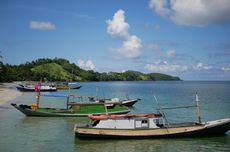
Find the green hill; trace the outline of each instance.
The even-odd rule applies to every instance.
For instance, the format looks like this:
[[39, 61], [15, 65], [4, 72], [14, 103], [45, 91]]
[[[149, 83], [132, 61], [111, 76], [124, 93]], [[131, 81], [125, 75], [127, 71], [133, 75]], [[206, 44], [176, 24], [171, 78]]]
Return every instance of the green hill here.
[[155, 81], [164, 80], [180, 80], [180, 78], [164, 74], [158, 73], [151, 73], [147, 74], [136, 71], [128, 71], [121, 73], [117, 72], [101, 73], [90, 70], [86, 70], [79, 68], [76, 64], [72, 63], [65, 59], [54, 58], [56, 59], [39, 59], [31, 62], [27, 62], [24, 64], [17, 65], [13, 65], [5, 64], [1, 63], [1, 71], [4, 75], [0, 76], [0, 82], [17, 81], [31, 80], [34, 81], [40, 80], [42, 78], [49, 81], [134, 81], [151, 80]]
[[57, 64], [58, 63], [45, 63], [47, 64], [43, 64], [35, 67], [30, 70], [36, 75], [44, 77], [49, 80], [56, 80], [67, 81], [71, 81], [75, 76], [70, 74], [69, 72], [64, 69], [63, 68], [62, 66]]

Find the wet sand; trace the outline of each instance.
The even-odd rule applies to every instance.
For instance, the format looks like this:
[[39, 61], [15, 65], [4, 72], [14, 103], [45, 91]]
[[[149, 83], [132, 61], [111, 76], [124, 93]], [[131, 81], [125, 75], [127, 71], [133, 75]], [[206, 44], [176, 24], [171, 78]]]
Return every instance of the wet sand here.
[[2, 105], [22, 95], [22, 93], [16, 90], [15, 89], [15, 85], [17, 84], [11, 83], [2, 83], [4, 84], [0, 84], [0, 105]]

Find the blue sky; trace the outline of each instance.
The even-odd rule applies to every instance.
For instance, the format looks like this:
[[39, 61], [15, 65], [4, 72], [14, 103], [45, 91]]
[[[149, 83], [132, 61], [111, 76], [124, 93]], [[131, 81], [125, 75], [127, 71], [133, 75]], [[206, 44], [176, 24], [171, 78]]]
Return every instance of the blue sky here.
[[135, 70], [147, 73], [156, 72], [175, 75], [185, 80], [230, 80], [230, 0], [131, 0], [83, 0], [79, 1], [71, 0], [67, 1], [61, 0], [43, 0], [39, 1], [31, 0], [0, 0], [0, 50], [3, 57], [3, 62], [10, 64], [20, 64], [40, 58], [65, 58], [85, 69], [90, 69], [100, 72]]

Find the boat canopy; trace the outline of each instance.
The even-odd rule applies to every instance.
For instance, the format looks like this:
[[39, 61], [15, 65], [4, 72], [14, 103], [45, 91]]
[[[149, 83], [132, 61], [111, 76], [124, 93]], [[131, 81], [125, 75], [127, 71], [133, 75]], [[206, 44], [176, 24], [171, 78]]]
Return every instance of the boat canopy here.
[[151, 113], [149, 114], [128, 114], [112, 115], [89, 115], [88, 117], [92, 120], [101, 120], [112, 119], [127, 118], [143, 117], [151, 118], [156, 117], [162, 117], [162, 115], [160, 114]]

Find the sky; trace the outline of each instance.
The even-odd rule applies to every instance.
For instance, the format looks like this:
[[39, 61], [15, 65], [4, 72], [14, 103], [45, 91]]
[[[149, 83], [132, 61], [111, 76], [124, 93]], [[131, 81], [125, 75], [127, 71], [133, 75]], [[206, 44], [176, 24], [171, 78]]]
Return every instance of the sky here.
[[133, 70], [148, 73], [162, 73], [177, 76], [184, 80], [230, 80], [230, 0], [76, 0], [19, 0], [0, 0], [0, 55], [4, 58], [0, 59], [5, 63], [16, 65], [35, 60], [39, 58], [64, 58], [86, 70], [92, 70], [100, 72], [123, 72], [127, 70]]

